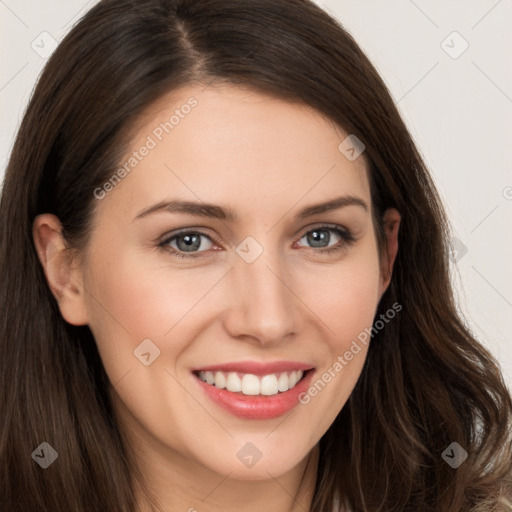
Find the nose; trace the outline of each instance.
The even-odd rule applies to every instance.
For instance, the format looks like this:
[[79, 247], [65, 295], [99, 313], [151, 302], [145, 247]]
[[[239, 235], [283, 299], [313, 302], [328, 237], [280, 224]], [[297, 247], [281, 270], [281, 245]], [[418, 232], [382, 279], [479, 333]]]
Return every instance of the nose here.
[[293, 291], [293, 285], [290, 272], [286, 272], [282, 263], [278, 258], [265, 251], [253, 262], [249, 263], [240, 258], [235, 261], [234, 268], [230, 273], [228, 306], [225, 316], [225, 327], [231, 336], [239, 338], [251, 338], [265, 345], [280, 342], [295, 331], [294, 319], [298, 300]]

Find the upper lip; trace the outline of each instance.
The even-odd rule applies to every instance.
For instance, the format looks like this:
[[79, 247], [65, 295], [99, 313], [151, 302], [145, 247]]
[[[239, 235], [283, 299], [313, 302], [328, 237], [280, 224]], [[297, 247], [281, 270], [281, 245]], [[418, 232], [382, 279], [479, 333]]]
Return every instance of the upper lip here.
[[216, 364], [195, 368], [192, 371], [196, 372], [203, 371], [237, 372], [258, 375], [263, 375], [298, 370], [306, 371], [315, 367], [310, 364], [293, 361], [283, 361], [262, 362], [256, 361], [246, 361], [232, 362], [220, 364]]

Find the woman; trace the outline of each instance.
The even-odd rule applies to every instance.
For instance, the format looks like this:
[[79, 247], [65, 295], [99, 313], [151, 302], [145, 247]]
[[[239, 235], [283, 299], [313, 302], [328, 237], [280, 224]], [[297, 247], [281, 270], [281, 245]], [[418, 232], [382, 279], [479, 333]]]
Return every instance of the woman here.
[[0, 509], [12, 511], [264, 510], [269, 511], [477, 511], [509, 506], [512, 492], [511, 399], [495, 360], [472, 336], [457, 314], [448, 274], [449, 227], [433, 183], [381, 79], [351, 37], [328, 15], [308, 0], [102, 0], [75, 26], [50, 58], [27, 109], [9, 161], [1, 201], [1, 330], [2, 356]]

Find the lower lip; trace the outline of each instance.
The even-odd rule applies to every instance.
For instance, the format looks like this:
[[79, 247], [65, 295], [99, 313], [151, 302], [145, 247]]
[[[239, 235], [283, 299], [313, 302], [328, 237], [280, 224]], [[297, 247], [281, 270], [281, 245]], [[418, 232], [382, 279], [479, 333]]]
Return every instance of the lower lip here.
[[313, 369], [307, 371], [299, 383], [293, 388], [285, 392], [281, 392], [275, 395], [268, 396], [260, 395], [245, 395], [240, 392], [231, 392], [224, 389], [220, 389], [206, 383], [193, 373], [193, 377], [211, 400], [230, 413], [241, 418], [248, 419], [269, 419], [276, 418], [290, 411], [299, 404], [299, 395], [308, 389], [314, 373]]

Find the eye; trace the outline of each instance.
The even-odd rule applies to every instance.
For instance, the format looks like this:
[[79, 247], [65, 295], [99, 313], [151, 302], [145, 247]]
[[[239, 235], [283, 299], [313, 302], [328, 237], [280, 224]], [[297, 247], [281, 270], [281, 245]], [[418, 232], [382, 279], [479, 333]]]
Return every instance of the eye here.
[[207, 239], [213, 245], [213, 242], [209, 236], [201, 232], [195, 231], [185, 231], [164, 239], [159, 245], [168, 250], [174, 255], [180, 257], [196, 257], [196, 252], [203, 252], [211, 248], [211, 246], [205, 248], [204, 239]]
[[[301, 238], [299, 242], [303, 240], [310, 244], [312, 249], [317, 249], [316, 252], [325, 253], [330, 253], [334, 251], [343, 249], [346, 245], [355, 241], [355, 237], [347, 230], [338, 226], [334, 226], [322, 225], [306, 232]], [[329, 246], [333, 238], [332, 233], [334, 233], [334, 239], [335, 245]]]
[[[205, 253], [215, 245], [211, 237], [201, 231], [184, 230], [166, 238], [158, 245], [174, 256], [182, 258], [192, 258], [205, 256]], [[313, 245], [308, 248], [315, 252], [324, 255], [343, 249], [356, 240], [350, 231], [340, 226], [336, 226], [322, 225], [308, 231], [300, 238], [299, 242], [306, 239], [306, 242]], [[332, 233], [334, 233], [334, 239], [335, 245], [330, 245], [332, 241]]]

